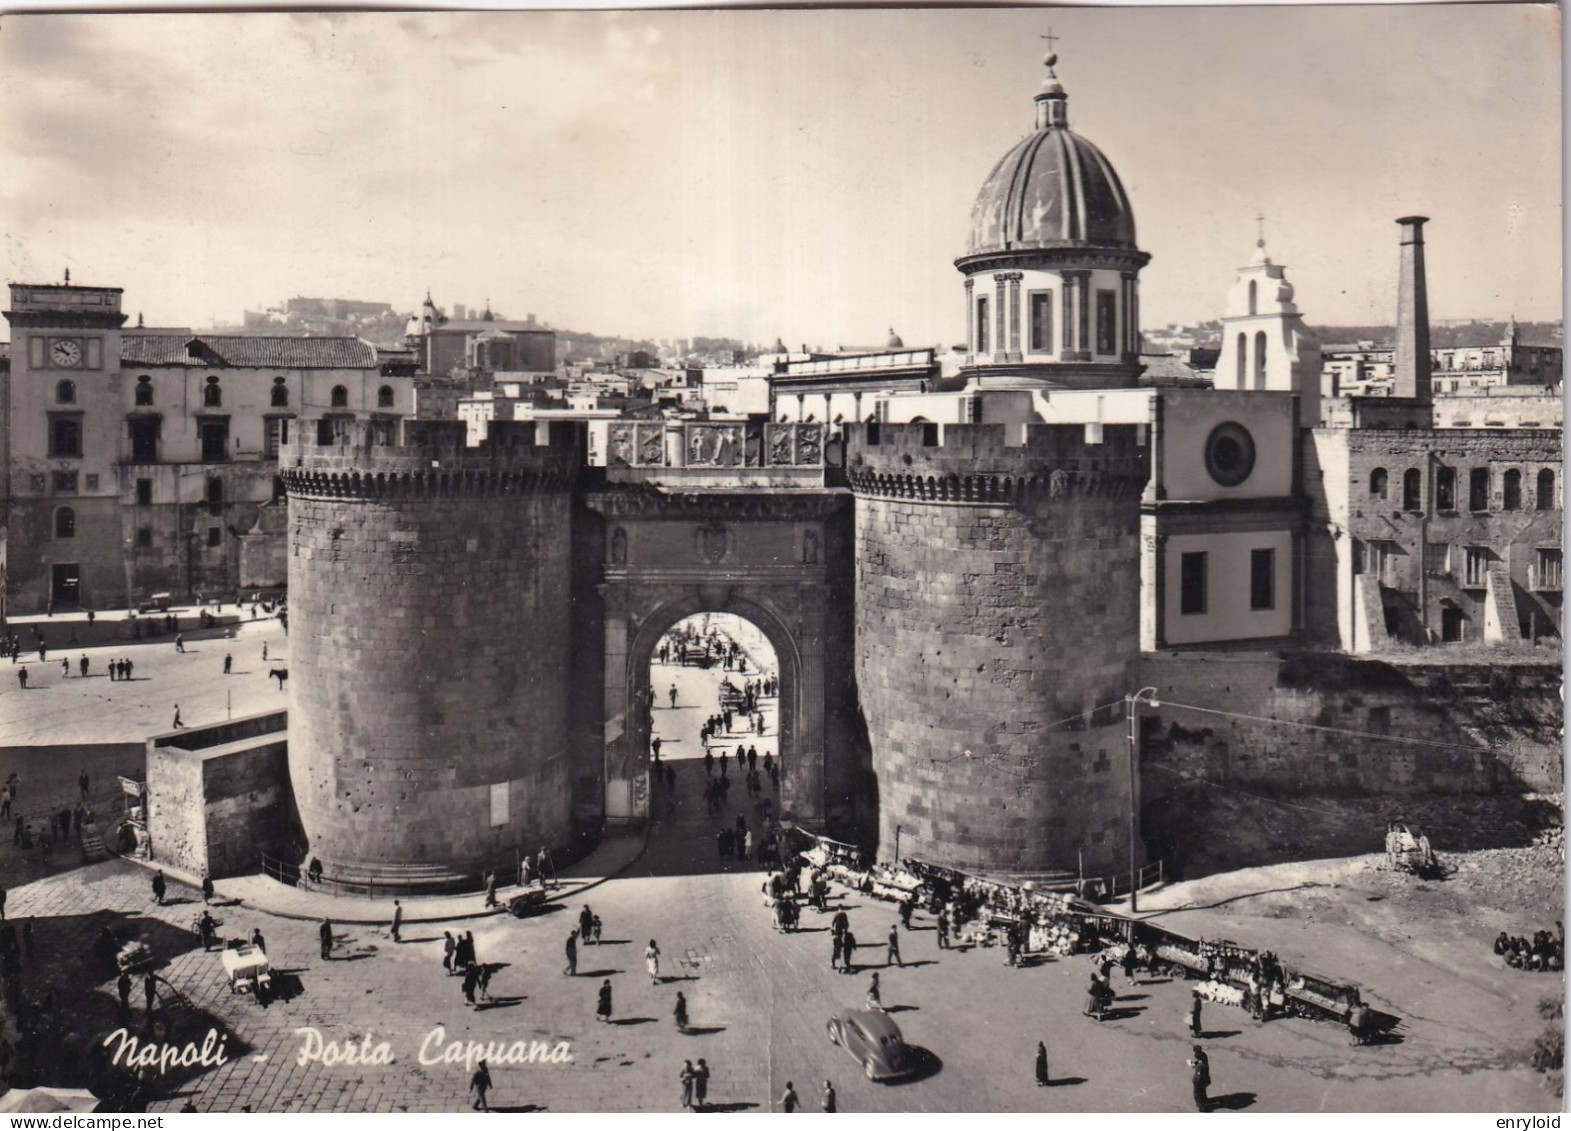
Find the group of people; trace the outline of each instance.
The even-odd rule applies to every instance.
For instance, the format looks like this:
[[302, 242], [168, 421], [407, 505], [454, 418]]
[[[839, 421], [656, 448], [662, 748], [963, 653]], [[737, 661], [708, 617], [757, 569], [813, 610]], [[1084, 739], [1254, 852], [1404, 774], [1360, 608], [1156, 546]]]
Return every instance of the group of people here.
[[1511, 937], [1503, 930], [1496, 938], [1493, 948], [1495, 955], [1502, 958], [1507, 964], [1520, 969], [1536, 971], [1560, 971], [1564, 969], [1564, 926], [1557, 920], [1555, 933], [1542, 929], [1534, 932], [1531, 940], [1520, 936]]

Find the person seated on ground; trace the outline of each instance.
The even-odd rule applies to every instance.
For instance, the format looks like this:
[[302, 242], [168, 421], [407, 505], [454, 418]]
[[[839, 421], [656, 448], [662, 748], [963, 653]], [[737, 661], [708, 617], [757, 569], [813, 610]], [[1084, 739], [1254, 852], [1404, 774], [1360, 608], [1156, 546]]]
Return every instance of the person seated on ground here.
[[1496, 956], [1503, 956], [1511, 946], [1511, 940], [1506, 931], [1501, 931], [1494, 942], [1493, 951]]

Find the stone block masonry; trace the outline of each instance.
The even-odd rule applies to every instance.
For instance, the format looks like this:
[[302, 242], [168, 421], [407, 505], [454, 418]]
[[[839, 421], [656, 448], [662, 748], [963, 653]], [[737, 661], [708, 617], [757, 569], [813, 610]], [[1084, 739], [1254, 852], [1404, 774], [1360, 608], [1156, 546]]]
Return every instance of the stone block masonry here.
[[1018, 446], [1007, 445], [1003, 425], [936, 426], [918, 424], [851, 429], [849, 476], [856, 500], [856, 669], [878, 789], [880, 858], [907, 856], [985, 873], [1036, 874], [1115, 871], [1128, 864], [1131, 787], [1121, 705], [1138, 658], [1138, 509], [1146, 464], [1133, 427], [1107, 427], [1100, 442], [1089, 444], [1079, 426], [1030, 426]]
[[567, 847], [572, 820], [569, 724], [571, 613], [571, 490], [582, 455], [578, 434], [570, 429], [537, 430], [534, 424], [503, 426], [483, 448], [463, 448], [463, 425], [420, 427], [405, 447], [379, 447], [356, 435], [342, 446], [292, 448], [282, 460], [290, 496], [290, 770], [309, 853], [331, 874], [373, 873], [408, 884], [453, 885], [492, 868], [513, 870], [519, 853]]

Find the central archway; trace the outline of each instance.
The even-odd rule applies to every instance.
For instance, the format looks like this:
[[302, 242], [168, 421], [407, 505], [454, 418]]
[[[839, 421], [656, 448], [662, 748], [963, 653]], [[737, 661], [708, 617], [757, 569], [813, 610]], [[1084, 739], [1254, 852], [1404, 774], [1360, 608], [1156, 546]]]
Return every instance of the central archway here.
[[815, 787], [821, 792], [821, 773], [815, 775], [804, 763], [798, 743], [801, 719], [802, 656], [795, 637], [779, 615], [765, 604], [734, 592], [704, 588], [669, 595], [635, 625], [629, 623], [622, 690], [628, 707], [621, 751], [615, 750], [608, 734], [605, 811], [610, 824], [621, 812], [628, 823], [640, 823], [648, 817], [649, 781], [648, 766], [651, 747], [653, 702], [651, 676], [655, 651], [661, 640], [679, 623], [706, 613], [734, 615], [758, 629], [773, 652], [779, 681], [775, 742], [782, 768], [780, 793], [782, 814], [819, 811], [810, 793]]

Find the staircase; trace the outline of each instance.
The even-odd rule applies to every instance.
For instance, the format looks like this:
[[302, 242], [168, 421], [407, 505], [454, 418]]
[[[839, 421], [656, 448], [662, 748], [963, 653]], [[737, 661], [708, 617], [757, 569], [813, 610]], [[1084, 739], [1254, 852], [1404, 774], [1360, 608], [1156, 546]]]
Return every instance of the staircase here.
[[1507, 567], [1502, 564], [1489, 566], [1486, 575], [1486, 590], [1484, 614], [1484, 638], [1486, 642], [1497, 643], [1520, 641], [1522, 636], [1513, 586]]
[[81, 852], [84, 863], [91, 863], [106, 859], [110, 856], [100, 831], [96, 823], [89, 823], [83, 826], [81, 838]]

